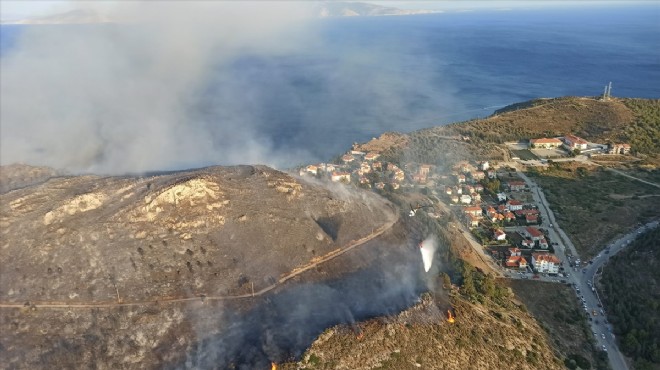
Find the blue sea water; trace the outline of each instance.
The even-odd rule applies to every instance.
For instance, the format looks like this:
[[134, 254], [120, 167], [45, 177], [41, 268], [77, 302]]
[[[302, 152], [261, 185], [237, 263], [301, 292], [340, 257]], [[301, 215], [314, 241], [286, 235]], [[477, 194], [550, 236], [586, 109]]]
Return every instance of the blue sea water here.
[[[250, 122], [270, 140], [274, 150], [301, 150], [310, 154], [299, 161], [325, 160], [348, 148], [351, 143], [365, 141], [385, 131], [407, 132], [421, 128], [486, 116], [501, 106], [540, 97], [600, 95], [607, 82], [613, 82], [613, 96], [660, 98], [660, 5], [653, 3], [632, 6], [613, 5], [501, 11], [490, 10], [410, 16], [337, 18], [321, 20], [316, 29], [321, 41], [315, 47], [276, 57], [242, 55], [230, 63], [231, 76], [239, 76], [229, 84], [223, 78], [210, 76], [196, 103], [198, 118], [213, 122], [225, 111], [251, 111]], [[5, 26], [1, 28], [1, 55], [6, 55], [17, 47], [22, 26]], [[236, 99], [236, 90], [250, 99]]]

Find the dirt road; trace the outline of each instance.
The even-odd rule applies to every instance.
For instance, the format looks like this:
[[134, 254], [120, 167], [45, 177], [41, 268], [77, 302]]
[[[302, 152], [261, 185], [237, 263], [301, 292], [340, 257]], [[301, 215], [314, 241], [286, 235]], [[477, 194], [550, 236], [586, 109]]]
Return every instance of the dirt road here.
[[246, 294], [230, 296], [209, 296], [201, 295], [193, 297], [178, 298], [174, 297], [127, 302], [100, 302], [78, 303], [54, 302], [36, 302], [32, 301], [24, 303], [10, 303], [0, 302], [0, 308], [9, 308], [13, 309], [28, 308], [57, 308], [61, 309], [80, 308], [110, 308], [126, 306], [137, 306], [194, 301], [228, 300], [250, 298], [262, 295], [276, 288], [291, 279], [305, 272], [342, 255], [351, 250], [381, 235], [390, 229], [395, 223], [399, 221], [399, 213], [392, 209], [388, 222], [364, 237], [350, 242], [345, 246], [327, 254], [312, 262], [304, 266], [297, 268], [280, 278], [277, 282], [258, 291]]

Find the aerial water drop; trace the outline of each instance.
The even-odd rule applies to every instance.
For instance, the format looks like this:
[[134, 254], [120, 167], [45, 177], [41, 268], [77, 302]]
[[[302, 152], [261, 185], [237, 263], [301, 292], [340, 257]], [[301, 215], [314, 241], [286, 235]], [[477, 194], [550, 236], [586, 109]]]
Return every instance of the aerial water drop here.
[[428, 272], [432, 266], [433, 258], [434, 254], [437, 249], [437, 242], [433, 237], [429, 237], [423, 241], [419, 245], [421, 253], [425, 271]]

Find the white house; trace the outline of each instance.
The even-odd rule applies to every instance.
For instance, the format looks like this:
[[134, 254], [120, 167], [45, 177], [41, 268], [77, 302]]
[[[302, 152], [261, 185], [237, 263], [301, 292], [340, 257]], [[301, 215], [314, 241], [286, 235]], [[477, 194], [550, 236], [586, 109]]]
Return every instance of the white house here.
[[506, 240], [506, 233], [503, 231], [498, 229], [494, 231], [494, 236], [495, 240], [500, 241], [502, 241]]
[[469, 195], [468, 195], [465, 194], [460, 196], [460, 202], [466, 204], [470, 204], [472, 201], [472, 197]]
[[557, 148], [561, 146], [562, 145], [562, 141], [558, 139], [554, 138], [540, 138], [538, 139], [531, 139], [530, 142], [530, 146], [534, 148]]
[[579, 150], [583, 150], [587, 149], [588, 142], [585, 140], [576, 136], [572, 135], [568, 135], [564, 137], [564, 145], [567, 149], [572, 150], [578, 149]]
[[538, 241], [544, 238], [544, 234], [537, 229], [533, 227], [529, 226], [531, 227], [526, 227], [524, 234], [532, 240], [534, 241]]
[[532, 264], [537, 271], [543, 273], [543, 272], [552, 273], [558, 273], [560, 264], [560, 261], [555, 255], [546, 253], [532, 253]]
[[513, 199], [508, 201], [507, 201], [506, 205], [507, 205], [509, 210], [512, 211], [522, 210], [523, 208], [523, 203], [519, 201]]
[[351, 178], [351, 174], [347, 172], [338, 172], [336, 171], [332, 173], [331, 177], [331, 181], [336, 182], [344, 181], [349, 182]]

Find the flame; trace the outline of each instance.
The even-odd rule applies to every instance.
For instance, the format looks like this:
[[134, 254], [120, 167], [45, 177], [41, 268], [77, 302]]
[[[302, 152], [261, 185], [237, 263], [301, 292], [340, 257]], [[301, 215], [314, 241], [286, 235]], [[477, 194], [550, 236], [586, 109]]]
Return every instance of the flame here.
[[455, 320], [450, 310], [447, 310], [447, 317], [448, 315], [447, 321], [450, 323], [454, 323], [455, 321]]
[[359, 340], [362, 340], [364, 336], [364, 333], [362, 331], [357, 335], [357, 339]]
[[273, 362], [271, 362], [271, 370], [277, 370], [277, 365]]

